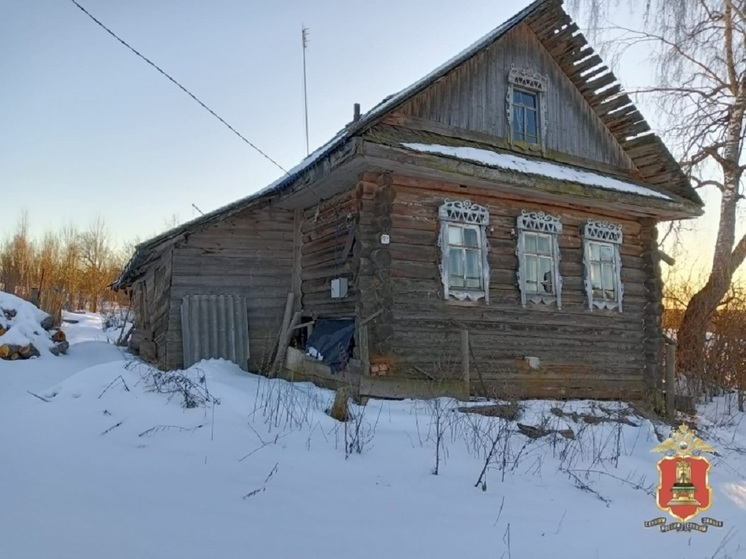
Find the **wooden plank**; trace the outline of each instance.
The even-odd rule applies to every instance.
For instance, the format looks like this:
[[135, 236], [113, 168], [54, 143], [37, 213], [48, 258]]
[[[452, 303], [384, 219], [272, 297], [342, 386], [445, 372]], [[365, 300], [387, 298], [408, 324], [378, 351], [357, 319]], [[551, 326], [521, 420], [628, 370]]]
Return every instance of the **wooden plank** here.
[[299, 311], [302, 307], [302, 293], [301, 288], [302, 282], [301, 278], [302, 268], [302, 239], [301, 230], [303, 223], [303, 211], [297, 208], [294, 212], [294, 226], [293, 247], [293, 260], [291, 282], [291, 291], [294, 296], [294, 310]]
[[370, 361], [369, 338], [368, 324], [360, 324], [358, 327], [358, 342], [359, 358], [361, 362], [361, 371], [362, 375], [370, 375]]

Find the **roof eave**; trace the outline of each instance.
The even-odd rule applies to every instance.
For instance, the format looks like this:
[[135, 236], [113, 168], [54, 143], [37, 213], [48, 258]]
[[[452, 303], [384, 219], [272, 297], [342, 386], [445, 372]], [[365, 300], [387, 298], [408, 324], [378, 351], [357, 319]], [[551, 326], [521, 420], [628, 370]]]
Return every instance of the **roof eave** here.
[[702, 215], [702, 207], [681, 197], [667, 193], [669, 200], [595, 187], [583, 184], [488, 166], [471, 161], [442, 155], [418, 152], [371, 142], [364, 142], [364, 157], [375, 166], [416, 176], [493, 190], [498, 189], [507, 193], [525, 197], [529, 195], [558, 203], [568, 203], [594, 205], [613, 205], [617, 208], [663, 221], [668, 220], [693, 218]]

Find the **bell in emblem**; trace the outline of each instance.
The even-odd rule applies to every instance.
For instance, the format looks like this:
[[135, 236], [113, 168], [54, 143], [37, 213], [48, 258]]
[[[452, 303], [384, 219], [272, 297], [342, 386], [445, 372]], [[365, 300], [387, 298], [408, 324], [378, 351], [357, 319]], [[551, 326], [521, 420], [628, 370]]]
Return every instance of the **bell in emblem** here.
[[676, 465], [676, 481], [671, 488], [673, 498], [668, 502], [668, 506], [685, 505], [692, 505], [699, 506], [700, 502], [694, 497], [696, 488], [691, 482], [691, 464], [686, 460], [679, 460]]

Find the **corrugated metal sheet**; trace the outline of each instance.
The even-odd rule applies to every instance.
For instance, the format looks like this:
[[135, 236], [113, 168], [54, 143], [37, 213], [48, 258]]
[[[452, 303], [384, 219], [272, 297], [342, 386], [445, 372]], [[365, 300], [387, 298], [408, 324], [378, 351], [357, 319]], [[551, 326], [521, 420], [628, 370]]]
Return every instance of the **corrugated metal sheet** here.
[[248, 369], [249, 341], [248, 316], [246, 298], [238, 295], [192, 295], [183, 297], [181, 311], [184, 368], [186, 368], [203, 359], [222, 358], [232, 361], [244, 370]]

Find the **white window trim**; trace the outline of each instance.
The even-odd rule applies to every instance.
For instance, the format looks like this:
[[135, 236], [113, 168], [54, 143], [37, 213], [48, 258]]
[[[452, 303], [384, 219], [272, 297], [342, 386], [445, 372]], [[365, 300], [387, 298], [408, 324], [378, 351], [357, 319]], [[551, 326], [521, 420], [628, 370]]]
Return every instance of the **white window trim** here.
[[[441, 224], [440, 234], [438, 240], [438, 244], [441, 248], [441, 262], [439, 266], [445, 299], [454, 298], [461, 301], [468, 300], [477, 301], [481, 299], [489, 303], [489, 269], [487, 257], [488, 247], [486, 228], [489, 222], [489, 213], [486, 207], [473, 203], [469, 200], [454, 201], [446, 199], [439, 209], [439, 217]], [[482, 290], [473, 290], [458, 288], [452, 288], [449, 283], [449, 272], [448, 267], [450, 246], [448, 240], [448, 225], [454, 225], [478, 229], [479, 234], [482, 270]]]
[[515, 88], [526, 90], [537, 94], [538, 109], [537, 114], [539, 121], [538, 125], [539, 145], [543, 154], [546, 144], [546, 125], [547, 119], [546, 112], [546, 99], [544, 93], [548, 90], [549, 84], [549, 77], [533, 69], [525, 67], [517, 67], [511, 63], [511, 68], [508, 75], [508, 84], [506, 101], [508, 140], [512, 148], [515, 141], [513, 137], [513, 101]]
[[[621, 225], [599, 220], [589, 220], [583, 227], [584, 260], [585, 276], [584, 282], [589, 310], [596, 308], [623, 311], [623, 284], [621, 280], [621, 257], [619, 248], [623, 241], [623, 235]], [[591, 255], [590, 246], [591, 242], [610, 245], [613, 249], [614, 257], [614, 276], [616, 301], [594, 299], [590, 275], [591, 271]]]
[[[558, 237], [562, 231], [562, 225], [559, 217], [541, 212], [531, 212], [523, 210], [517, 219], [517, 225], [518, 237], [516, 249], [516, 254], [519, 260], [518, 283], [521, 296], [521, 304], [525, 307], [527, 302], [549, 304], [556, 303], [557, 308], [561, 309], [561, 301], [562, 279], [559, 272], [560, 254], [558, 242]], [[525, 232], [541, 233], [549, 235], [551, 239], [552, 259], [553, 294], [543, 294], [527, 293], [526, 278], [526, 269]]]

